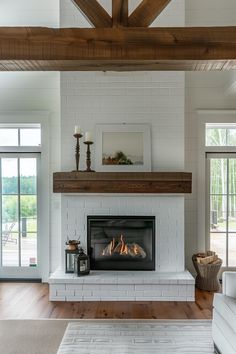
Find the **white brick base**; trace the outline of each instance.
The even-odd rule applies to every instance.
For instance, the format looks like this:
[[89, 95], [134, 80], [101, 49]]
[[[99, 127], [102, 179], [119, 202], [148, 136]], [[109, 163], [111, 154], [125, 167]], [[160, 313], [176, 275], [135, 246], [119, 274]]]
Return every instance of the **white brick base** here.
[[138, 272], [122, 271], [117, 272], [109, 271], [92, 271], [89, 276], [81, 277], [77, 277], [73, 274], [66, 274], [59, 270], [52, 274], [49, 281], [50, 291], [50, 301], [195, 301], [195, 281], [189, 272], [173, 273], [144, 272], [142, 271]]

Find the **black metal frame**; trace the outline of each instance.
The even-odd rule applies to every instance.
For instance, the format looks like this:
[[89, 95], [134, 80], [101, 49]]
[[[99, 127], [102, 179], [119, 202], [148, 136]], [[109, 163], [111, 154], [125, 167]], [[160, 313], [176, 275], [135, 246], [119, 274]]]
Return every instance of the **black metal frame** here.
[[[88, 215], [87, 218], [87, 251], [90, 258], [90, 263], [91, 269], [102, 270], [128, 270], [155, 271], [155, 245], [156, 239], [155, 235], [156, 231], [155, 224], [155, 216], [109, 216], [92, 216]], [[119, 262], [119, 268], [117, 268], [117, 262], [109, 262], [109, 269], [106, 267], [107, 261], [97, 263], [95, 268], [92, 257], [91, 238], [90, 227], [91, 221], [102, 220], [106, 221], [109, 220], [114, 220], [112, 219], [119, 220], [123, 219], [128, 220], [139, 220], [141, 219], [145, 221], [152, 221], [152, 249], [151, 260], [148, 262], [133, 262], [129, 262], [129, 267], [126, 266], [127, 262]]]

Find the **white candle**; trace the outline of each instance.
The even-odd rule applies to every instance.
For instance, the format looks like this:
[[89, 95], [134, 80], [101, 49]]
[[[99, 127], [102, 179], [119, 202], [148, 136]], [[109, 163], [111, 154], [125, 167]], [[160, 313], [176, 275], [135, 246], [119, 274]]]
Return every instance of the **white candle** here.
[[86, 132], [85, 135], [85, 142], [93, 142], [93, 136], [92, 132]]
[[82, 131], [81, 130], [80, 126], [75, 126], [74, 134], [81, 134]]

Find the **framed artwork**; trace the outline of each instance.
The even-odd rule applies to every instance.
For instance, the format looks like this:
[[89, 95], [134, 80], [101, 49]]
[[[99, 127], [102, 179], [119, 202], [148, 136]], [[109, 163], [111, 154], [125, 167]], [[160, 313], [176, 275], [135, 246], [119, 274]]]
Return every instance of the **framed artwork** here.
[[96, 171], [111, 172], [151, 172], [151, 139], [150, 126], [147, 124], [101, 124], [96, 126], [95, 166]]

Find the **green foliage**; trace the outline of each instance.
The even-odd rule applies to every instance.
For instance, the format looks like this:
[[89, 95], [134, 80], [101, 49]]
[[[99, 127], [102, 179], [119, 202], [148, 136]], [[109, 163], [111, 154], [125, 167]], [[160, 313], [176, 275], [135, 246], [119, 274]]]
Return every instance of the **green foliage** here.
[[[16, 196], [3, 196], [2, 204], [2, 215], [3, 223], [12, 222], [17, 222], [18, 218], [18, 197]], [[35, 196], [21, 196], [20, 202], [21, 210], [21, 217], [36, 217], [37, 213], [37, 200]]]
[[35, 196], [22, 196], [21, 199], [21, 217], [36, 217], [37, 213], [37, 200]]
[[[21, 194], [36, 194], [36, 180], [35, 176], [21, 176], [20, 180], [20, 184]], [[18, 178], [16, 177], [2, 177], [3, 194], [17, 194], [18, 184]]]
[[[2, 218], [4, 223], [11, 222], [17, 222], [18, 218], [18, 195], [17, 197], [18, 189], [18, 181], [17, 177], [2, 177], [2, 187], [3, 191], [2, 202]], [[35, 217], [37, 214], [37, 197], [34, 195], [26, 195], [29, 194], [36, 194], [36, 178], [33, 176], [29, 176], [25, 177], [20, 177], [20, 188], [21, 194], [20, 201], [20, 217]]]
[[131, 160], [127, 158], [127, 157], [122, 151], [118, 151], [115, 155], [115, 158], [118, 162], [118, 164], [123, 165], [131, 165], [133, 164]]

